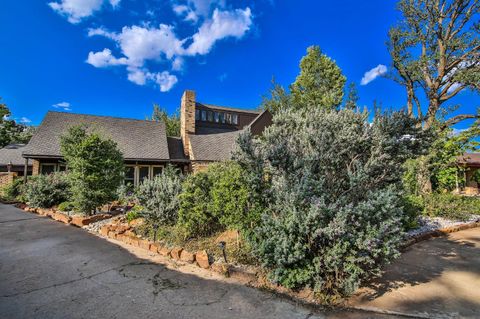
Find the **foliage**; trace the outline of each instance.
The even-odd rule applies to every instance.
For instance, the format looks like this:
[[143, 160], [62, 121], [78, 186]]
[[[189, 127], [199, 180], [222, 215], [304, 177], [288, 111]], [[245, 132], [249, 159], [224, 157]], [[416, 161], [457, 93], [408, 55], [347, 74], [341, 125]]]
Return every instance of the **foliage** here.
[[431, 194], [427, 194], [420, 196], [410, 196], [408, 200], [417, 213], [425, 216], [436, 217], [441, 217], [453, 220], [460, 220], [464, 221], [469, 219], [474, 214], [478, 214], [480, 211], [480, 198], [456, 195], [449, 193], [433, 193]]
[[61, 153], [67, 164], [69, 171], [68, 177], [71, 185], [72, 199], [76, 210], [83, 213], [90, 214], [98, 207], [115, 199], [117, 189], [123, 180], [124, 168], [123, 157], [115, 142], [110, 139], [104, 139], [99, 134], [93, 133], [88, 133], [85, 127], [79, 126], [75, 126], [70, 128], [66, 135], [62, 136], [61, 141]]
[[23, 125], [25, 124], [17, 123], [14, 119], [10, 119], [11, 113], [7, 105], [1, 102], [1, 97], [0, 100], [0, 148], [13, 143], [28, 143], [35, 130], [34, 127]]
[[174, 115], [169, 116], [165, 109], [161, 108], [158, 104], [154, 104], [153, 108], [153, 112], [151, 118], [152, 121], [160, 122], [164, 122], [166, 126], [166, 130], [167, 136], [180, 136], [180, 117], [178, 114], [178, 110]]
[[[404, 18], [396, 26], [390, 29], [389, 34], [388, 48], [393, 61], [395, 73], [390, 76], [406, 89], [408, 113], [413, 116], [415, 107], [417, 117], [422, 120], [425, 128], [435, 126], [440, 130], [466, 119], [479, 117], [478, 111], [474, 114], [460, 114], [444, 120], [445, 115], [456, 109], [458, 105], [447, 104], [462, 91], [468, 89], [474, 92], [480, 92], [480, 63], [478, 57], [478, 51], [480, 43], [480, 28], [478, 22], [480, 15], [479, 0], [448, 1], [401, 0], [397, 6]], [[428, 106], [425, 115], [421, 110], [426, 108], [421, 105], [418, 96], [426, 96], [428, 100]]]
[[301, 59], [300, 66], [300, 72], [295, 81], [289, 88], [289, 92], [283, 87], [272, 80], [272, 88], [270, 89], [269, 96], [264, 96], [262, 100], [261, 108], [268, 110], [274, 115], [282, 110], [293, 109], [298, 109], [314, 107], [333, 109], [338, 107], [342, 101], [344, 93], [343, 94], [346, 79], [341, 70], [336, 64], [334, 60], [323, 54], [318, 46], [312, 46], [307, 49], [307, 54]]
[[307, 49], [307, 54], [301, 59], [300, 66], [300, 72], [295, 81], [291, 86], [290, 89], [294, 102], [297, 107], [317, 107], [333, 109], [339, 106], [343, 98], [346, 79], [338, 65], [329, 57], [321, 52], [321, 49], [317, 46], [312, 46]]
[[254, 251], [270, 271], [271, 279], [289, 288], [309, 286], [326, 295], [348, 295], [356, 289], [362, 280], [379, 273], [381, 265], [391, 260], [398, 255], [398, 247], [402, 240], [402, 223], [403, 215], [401, 197], [402, 164], [408, 159], [425, 151], [427, 140], [415, 121], [402, 112], [387, 114], [377, 114], [372, 123], [368, 123], [368, 114], [344, 110], [337, 112], [319, 108], [311, 110], [288, 111], [277, 114], [273, 125], [266, 129], [262, 139], [254, 139], [247, 133], [241, 138], [235, 158], [257, 175], [256, 179], [272, 186], [264, 188], [261, 197], [269, 203], [253, 242]]
[[139, 205], [135, 205], [131, 210], [127, 212], [125, 218], [126, 216], [127, 221], [130, 222], [138, 218], [140, 218], [144, 209], [144, 207]]
[[138, 188], [136, 192], [136, 198], [137, 200], [143, 208], [141, 214], [146, 220], [150, 224], [156, 229], [162, 225], [172, 225], [177, 221], [177, 217], [179, 206], [179, 195], [182, 189], [182, 181], [183, 177], [177, 168], [169, 165], [162, 171], [162, 173], [151, 180], [144, 180]]
[[23, 192], [24, 184], [23, 178], [15, 178], [12, 182], [2, 188], [2, 194], [5, 199], [11, 200], [15, 200], [21, 196]]
[[127, 205], [135, 201], [135, 194], [133, 185], [129, 184], [128, 185], [122, 184], [117, 188], [116, 194], [116, 198], [118, 201], [120, 205]]
[[178, 224], [184, 233], [184, 237], [195, 237], [206, 236], [219, 230], [221, 226], [215, 216], [210, 209], [211, 199], [210, 190], [212, 186], [212, 180], [209, 171], [210, 168], [206, 171], [188, 175], [183, 184], [183, 190], [180, 196], [180, 208], [178, 214]]
[[66, 173], [54, 173], [49, 175], [39, 175], [30, 177], [24, 189], [24, 195], [27, 202], [30, 206], [40, 208], [49, 208], [65, 201], [69, 200], [71, 194], [70, 191], [70, 187]]
[[61, 211], [65, 212], [69, 212], [74, 210], [74, 203], [70, 201], [67, 201], [63, 202], [58, 205], [58, 209]]
[[355, 83], [353, 82], [351, 82], [348, 87], [347, 96], [345, 103], [345, 108], [353, 110], [356, 110], [358, 107], [358, 102], [359, 98]]
[[181, 197], [178, 226], [183, 229], [186, 237], [193, 237], [208, 236], [218, 231], [229, 229], [235, 229], [248, 232], [259, 224], [262, 208], [262, 204], [250, 182], [248, 172], [235, 162], [227, 162], [211, 164], [206, 171], [191, 175], [186, 179]]

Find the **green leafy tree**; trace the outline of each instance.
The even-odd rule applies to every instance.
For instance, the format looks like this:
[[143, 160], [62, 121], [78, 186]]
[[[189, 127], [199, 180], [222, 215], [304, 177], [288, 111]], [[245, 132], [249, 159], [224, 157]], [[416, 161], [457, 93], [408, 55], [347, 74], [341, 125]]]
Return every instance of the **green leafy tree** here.
[[76, 210], [88, 214], [92, 214], [100, 206], [116, 198], [116, 191], [123, 180], [124, 172], [124, 164], [123, 157], [115, 142], [110, 139], [102, 138], [99, 134], [87, 132], [87, 128], [83, 126], [75, 126], [70, 128], [66, 134], [61, 138], [61, 153], [67, 165], [69, 173], [68, 175], [71, 186], [72, 198]]
[[254, 139], [247, 133], [239, 139], [239, 150], [235, 158], [257, 175], [257, 179], [269, 184], [261, 196], [269, 203], [262, 217], [262, 222], [253, 240], [253, 247], [263, 264], [269, 269], [272, 280], [290, 288], [310, 287], [327, 296], [351, 294], [363, 280], [379, 273], [382, 265], [399, 255], [398, 247], [402, 242], [402, 235], [404, 215], [401, 198], [402, 164], [408, 159], [425, 151], [427, 139], [414, 120], [404, 113], [378, 114], [370, 124], [368, 114], [344, 110], [333, 112], [320, 108], [308, 110], [279, 112], [261, 139]]
[[[395, 72], [391, 76], [406, 89], [408, 112], [413, 116], [415, 108], [417, 117], [422, 120], [425, 128], [435, 127], [439, 129], [444, 129], [464, 120], [480, 117], [478, 111], [474, 114], [461, 114], [445, 119], [446, 115], [460, 106], [449, 103], [450, 100], [464, 90], [469, 90], [476, 93], [480, 92], [480, 62], [479, 58], [480, 42], [480, 26], [478, 22], [480, 15], [480, 0], [440, 0], [436, 1], [426, 0], [400, 0], [397, 7], [403, 16], [402, 20], [394, 27], [389, 32], [388, 48], [392, 58]], [[427, 96], [428, 103], [425, 114], [417, 96]]]
[[179, 195], [182, 189], [182, 183], [183, 177], [179, 171], [169, 164], [161, 173], [151, 180], [144, 180], [138, 188], [136, 192], [135, 197], [142, 207], [140, 215], [144, 217], [148, 224], [151, 225], [154, 231], [154, 242], [156, 240], [159, 227], [165, 225], [172, 225], [176, 223], [177, 219], [180, 199]]
[[153, 108], [153, 112], [150, 120], [158, 122], [164, 122], [166, 126], [167, 136], [180, 136], [180, 117], [177, 112], [171, 116], [169, 116], [165, 109], [161, 108], [158, 104], [154, 104]]
[[329, 57], [321, 52], [321, 49], [317, 46], [312, 46], [307, 49], [307, 55], [302, 58], [300, 64], [300, 73], [290, 88], [291, 93], [296, 107], [318, 107], [330, 109], [334, 109], [340, 105], [343, 99], [345, 83], [346, 79], [338, 65]]
[[28, 143], [35, 130], [35, 128], [31, 126], [27, 126], [21, 123], [17, 123], [14, 119], [10, 119], [11, 113], [7, 105], [1, 102], [1, 97], [0, 99], [0, 148], [13, 143]]
[[290, 94], [280, 84], [276, 83], [274, 79], [272, 79], [272, 86], [269, 92], [269, 96], [265, 94], [262, 98], [262, 103], [260, 108], [264, 110], [268, 110], [270, 113], [274, 115], [280, 111], [286, 109], [292, 105]]

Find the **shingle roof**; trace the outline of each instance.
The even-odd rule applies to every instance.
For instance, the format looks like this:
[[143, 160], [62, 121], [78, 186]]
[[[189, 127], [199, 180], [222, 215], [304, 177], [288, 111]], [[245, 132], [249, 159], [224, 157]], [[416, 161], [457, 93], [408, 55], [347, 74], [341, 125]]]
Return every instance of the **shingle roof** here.
[[193, 160], [208, 161], [221, 161], [230, 159], [235, 146], [236, 137], [243, 131], [238, 131], [223, 133], [213, 134], [197, 135], [190, 135], [190, 138], [193, 156]]
[[85, 125], [91, 130], [110, 138], [116, 142], [125, 159], [150, 160], [169, 160], [169, 153], [165, 125], [163, 122], [157, 122], [142, 120], [113, 117], [56, 112], [49, 111], [36, 131], [29, 143], [25, 148], [23, 155], [31, 157], [39, 156], [52, 157], [60, 157], [60, 139], [62, 135], [66, 133], [69, 128], [76, 125]]
[[22, 156], [22, 152], [25, 148], [25, 144], [10, 144], [1, 149], [0, 150], [0, 166], [5, 166], [9, 163], [10, 163], [15, 166], [23, 166], [25, 162], [25, 160]]
[[172, 160], [187, 160], [189, 159], [185, 156], [184, 151], [182, 140], [180, 137], [167, 137], [169, 152], [171, 161]]
[[463, 164], [476, 166], [480, 166], [480, 153], [465, 153], [462, 155], [457, 157], [457, 159], [458, 163]]

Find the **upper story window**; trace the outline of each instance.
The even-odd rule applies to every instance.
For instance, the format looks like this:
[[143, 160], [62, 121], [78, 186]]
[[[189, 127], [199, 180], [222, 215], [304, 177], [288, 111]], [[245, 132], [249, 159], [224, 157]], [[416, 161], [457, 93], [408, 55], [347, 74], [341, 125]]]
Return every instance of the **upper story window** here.
[[206, 121], [207, 119], [207, 112], [204, 110], [202, 110], [201, 113], [201, 119], [202, 121]]
[[232, 122], [232, 114], [228, 113], [226, 113], [226, 123], [231, 124]]
[[216, 112], [214, 112], [214, 120], [216, 123], [220, 123], [219, 122], [220, 113]]
[[225, 113], [219, 113], [219, 122], [221, 123], [225, 123]]
[[232, 123], [236, 125], [238, 124], [238, 114], [233, 114], [232, 117]]
[[208, 116], [207, 118], [209, 122], [213, 122], [213, 113], [212, 111], [208, 111]]
[[197, 109], [195, 111], [195, 120], [200, 120], [200, 111], [201, 110]]

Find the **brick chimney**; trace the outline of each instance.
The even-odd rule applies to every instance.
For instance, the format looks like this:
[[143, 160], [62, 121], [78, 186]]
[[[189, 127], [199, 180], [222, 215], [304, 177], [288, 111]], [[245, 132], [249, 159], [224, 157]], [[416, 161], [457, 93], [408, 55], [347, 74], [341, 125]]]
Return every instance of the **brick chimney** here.
[[180, 131], [184, 149], [185, 156], [189, 156], [190, 142], [189, 134], [195, 134], [195, 115], [196, 95], [195, 91], [187, 90], [183, 94], [181, 101], [181, 105], [180, 116], [181, 126]]

